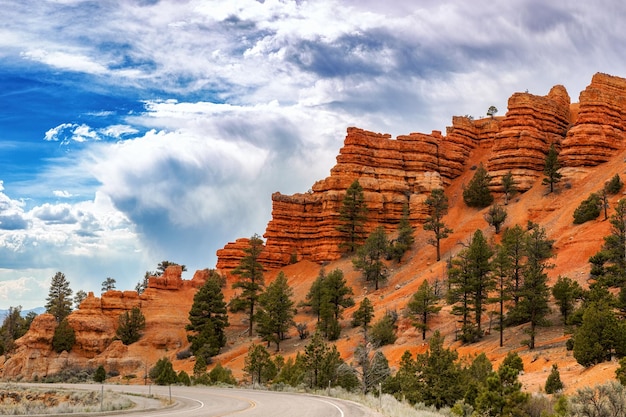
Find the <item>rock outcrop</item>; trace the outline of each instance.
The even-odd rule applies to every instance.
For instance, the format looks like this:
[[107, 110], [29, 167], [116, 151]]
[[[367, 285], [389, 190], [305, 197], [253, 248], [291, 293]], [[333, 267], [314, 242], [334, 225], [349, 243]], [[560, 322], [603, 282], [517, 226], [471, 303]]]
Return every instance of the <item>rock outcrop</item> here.
[[[331, 261], [340, 257], [339, 210], [346, 190], [356, 178], [361, 183], [369, 210], [367, 231], [382, 224], [390, 234], [395, 230], [405, 204], [409, 205], [411, 223], [418, 228], [427, 214], [424, 201], [432, 189], [446, 186], [467, 169], [472, 152], [478, 149], [487, 153], [485, 164], [492, 178], [491, 188], [495, 193], [501, 191], [501, 177], [511, 171], [519, 191], [525, 192], [542, 176], [546, 153], [553, 143], [559, 151], [562, 166], [592, 166], [604, 162], [619, 149], [623, 149], [626, 126], [626, 79], [596, 73], [591, 84], [580, 96], [580, 104], [572, 104], [564, 86], [557, 85], [545, 96], [517, 92], [510, 97], [506, 116], [474, 120], [469, 117], [454, 117], [444, 136], [438, 130], [429, 134], [413, 133], [392, 139], [390, 135], [370, 132], [356, 128], [350, 128], [329, 177], [315, 183], [309, 192], [287, 195], [276, 192], [272, 196], [272, 217], [265, 232], [266, 248], [261, 260], [269, 269], [283, 266], [294, 260], [306, 259], [317, 262]], [[237, 240], [217, 252], [219, 269], [227, 271], [237, 266], [247, 241]]]
[[545, 164], [545, 156], [552, 143], [559, 148], [567, 132], [570, 122], [570, 98], [564, 87], [559, 85], [552, 88], [547, 96], [538, 96], [527, 93], [515, 93], [508, 101], [508, 111], [501, 123], [500, 130], [496, 133], [495, 138], [487, 166], [493, 181], [494, 189], [499, 189], [500, 180], [507, 172], [511, 171], [517, 183], [518, 190], [525, 191], [529, 189], [538, 177], [542, 175], [542, 171]]
[[[111, 290], [96, 298], [91, 292], [77, 310], [68, 315], [68, 321], [75, 333], [76, 341], [71, 351], [58, 354], [52, 350], [52, 340], [57, 323], [51, 314], [42, 314], [36, 317], [26, 335], [16, 341], [17, 349], [4, 363], [1, 370], [1, 377], [6, 379], [25, 378], [30, 380], [56, 374], [67, 368], [93, 369], [99, 365], [106, 365], [106, 370], [115, 370], [123, 374], [144, 375], [146, 363], [153, 364], [168, 350], [176, 350], [187, 343], [185, 328], [194, 293], [207, 279], [209, 270], [197, 271], [191, 281], [183, 280], [181, 266], [169, 266], [161, 277], [150, 277], [148, 287], [140, 296], [137, 292]], [[146, 327], [140, 340], [127, 347], [115, 338], [120, 315], [138, 306], [146, 318]]]
[[580, 94], [578, 113], [574, 126], [569, 130], [563, 143], [560, 158], [564, 166], [574, 167], [583, 166], [594, 166], [608, 161], [618, 151], [624, 149], [626, 136], [626, 79], [605, 74], [598, 73], [593, 76], [591, 84]]

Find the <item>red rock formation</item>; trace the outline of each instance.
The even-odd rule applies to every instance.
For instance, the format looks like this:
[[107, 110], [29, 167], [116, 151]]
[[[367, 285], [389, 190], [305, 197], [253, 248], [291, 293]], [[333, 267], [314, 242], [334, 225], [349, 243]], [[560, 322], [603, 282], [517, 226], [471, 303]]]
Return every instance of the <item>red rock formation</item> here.
[[593, 76], [591, 84], [580, 94], [579, 102], [578, 115], [574, 126], [568, 131], [567, 136], [563, 142], [560, 158], [564, 166], [594, 166], [608, 161], [619, 150], [624, 149], [626, 136], [626, 79], [605, 74], [598, 73]]
[[[176, 350], [187, 343], [185, 327], [188, 322], [188, 314], [196, 289], [206, 281], [209, 271], [197, 271], [192, 281], [181, 280], [182, 270], [180, 266], [169, 266], [161, 277], [152, 277], [145, 292], [139, 295], [134, 291], [108, 291], [99, 298], [90, 293], [77, 310], [73, 311], [68, 317], [68, 322], [75, 332], [76, 342], [71, 351], [58, 354], [52, 350], [52, 339], [57, 323], [51, 314], [43, 314], [36, 317], [26, 335], [16, 341], [17, 349], [3, 364], [0, 375], [4, 378], [12, 378], [23, 377], [27, 379], [55, 374], [67, 367], [94, 368], [101, 364], [106, 364], [108, 370], [113, 369], [129, 374], [143, 375], [146, 361], [152, 364], [169, 350]], [[119, 315], [138, 306], [146, 318], [146, 326], [143, 337], [137, 342], [129, 346], [125, 346], [119, 341], [114, 340], [119, 321]]]
[[517, 183], [517, 188], [522, 191], [526, 191], [542, 173], [547, 151], [553, 143], [558, 147], [565, 136], [570, 122], [570, 98], [563, 86], [554, 86], [547, 96], [538, 96], [527, 93], [516, 93], [509, 100], [507, 113], [501, 124], [500, 131], [496, 134], [491, 153], [487, 166], [495, 189], [499, 189], [500, 180], [508, 171], [512, 172]]

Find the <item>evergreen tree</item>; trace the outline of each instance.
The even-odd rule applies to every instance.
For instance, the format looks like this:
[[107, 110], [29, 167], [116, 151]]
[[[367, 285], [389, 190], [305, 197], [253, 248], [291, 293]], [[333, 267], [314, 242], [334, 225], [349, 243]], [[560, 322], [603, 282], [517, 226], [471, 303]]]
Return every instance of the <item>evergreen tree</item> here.
[[361, 385], [363, 394], [366, 394], [377, 389], [378, 385], [384, 383], [387, 378], [389, 378], [391, 371], [387, 359], [383, 353], [378, 350], [371, 354], [371, 350], [366, 345], [360, 344], [357, 348], [354, 355], [357, 363], [361, 370]]
[[33, 320], [36, 314], [31, 312], [26, 317], [22, 317], [22, 306], [10, 307], [4, 319], [0, 328], [0, 355], [11, 352], [15, 347], [14, 341], [22, 337], [28, 331]]
[[568, 324], [568, 319], [574, 310], [576, 301], [582, 297], [582, 289], [578, 283], [567, 277], [559, 276], [556, 282], [552, 288], [552, 294], [559, 308], [565, 324]]
[[549, 193], [552, 193], [554, 190], [554, 185], [561, 181], [562, 176], [559, 172], [560, 168], [560, 164], [558, 160], [558, 152], [554, 144], [551, 145], [546, 155], [544, 167], [543, 171], [545, 176], [541, 184], [549, 186]]
[[559, 373], [557, 364], [553, 364], [551, 372], [548, 377], [545, 384], [545, 392], [548, 394], [553, 394], [563, 390], [564, 386], [560, 378], [560, 373]]
[[619, 200], [615, 209], [615, 213], [610, 217], [611, 228], [610, 235], [604, 237], [604, 243], [600, 252], [589, 259], [592, 264], [591, 276], [597, 280], [611, 287], [622, 287], [626, 282], [626, 199]]
[[390, 257], [398, 262], [400, 262], [405, 252], [411, 248], [414, 242], [414, 230], [409, 221], [409, 206], [405, 203], [403, 206], [403, 212], [398, 227], [398, 236], [395, 242], [390, 247]]
[[473, 177], [470, 181], [467, 187], [463, 189], [463, 198], [467, 206], [481, 208], [487, 207], [492, 204], [494, 199], [489, 188], [491, 178], [486, 169], [481, 163], [477, 169]]
[[375, 290], [379, 290], [379, 284], [387, 280], [387, 269], [383, 261], [389, 250], [389, 244], [383, 227], [378, 227], [369, 235], [364, 244], [357, 251], [356, 258], [353, 259], [353, 265], [356, 270], [362, 271], [364, 279], [368, 282], [374, 282], [375, 286]]
[[225, 368], [218, 362], [212, 370], [208, 374], [209, 380], [212, 385], [219, 384], [236, 385], [237, 383], [236, 379], [235, 379], [231, 370], [227, 368]]
[[493, 370], [492, 365], [485, 353], [480, 353], [479, 355], [475, 356], [469, 366], [463, 369], [463, 379], [465, 382], [465, 392], [463, 396], [463, 401], [471, 406], [475, 406], [477, 396], [486, 386], [488, 377], [492, 375]]
[[310, 289], [305, 298], [305, 301], [300, 304], [301, 306], [310, 308], [313, 314], [317, 315], [317, 323], [319, 324], [320, 320], [320, 316], [322, 308], [323, 303], [323, 299], [325, 272], [322, 267], [315, 281], [311, 285]]
[[414, 326], [422, 331], [422, 337], [424, 341], [428, 329], [428, 321], [431, 316], [436, 314], [442, 309], [437, 304], [439, 300], [434, 291], [434, 290], [427, 280], [424, 280], [418, 289], [413, 295], [407, 306], [410, 315], [413, 320]]
[[75, 343], [75, 333], [73, 328], [69, 324], [67, 318], [64, 318], [57, 326], [55, 329], [52, 341], [52, 347], [55, 352], [58, 353], [65, 351], [69, 352], [72, 348]]
[[329, 273], [323, 281], [322, 294], [322, 302], [320, 312], [321, 319], [318, 326], [324, 333], [329, 340], [336, 340], [340, 333], [339, 320], [342, 316], [342, 312], [345, 308], [352, 307], [354, 303], [352, 287], [348, 287], [342, 271], [338, 268]]
[[428, 240], [428, 243], [432, 245], [436, 248], [436, 260], [440, 261], [440, 241], [448, 236], [453, 230], [447, 227], [443, 221], [443, 217], [448, 211], [448, 200], [444, 193], [444, 189], [433, 189], [430, 196], [425, 200], [425, 204], [428, 206], [429, 216], [426, 218], [423, 226], [424, 230], [433, 232], [434, 237]]
[[429, 348], [427, 352], [417, 355], [416, 363], [417, 373], [420, 382], [419, 386], [421, 391], [420, 400], [427, 406], [433, 406], [439, 409], [443, 407], [451, 407], [458, 400], [462, 398], [463, 393], [463, 389], [461, 377], [461, 368], [457, 362], [458, 354], [454, 351], [443, 347], [444, 339], [437, 330], [431, 338], [429, 342]]
[[521, 292], [521, 298], [517, 308], [520, 310], [519, 316], [527, 318], [530, 323], [530, 328], [528, 332], [530, 337], [528, 344], [530, 349], [534, 349], [537, 327], [545, 322], [545, 317], [549, 312], [548, 301], [550, 292], [547, 283], [548, 278], [545, 269], [552, 267], [546, 260], [552, 256], [552, 247], [553, 241], [546, 238], [545, 230], [538, 225], [531, 225], [531, 230], [527, 237], [525, 244], [525, 251], [527, 258], [526, 266], [524, 269], [524, 283]]
[[48, 297], [46, 299], [47, 302], [45, 306], [47, 313], [53, 314], [58, 324], [72, 312], [72, 291], [64, 274], [60, 272], [57, 272], [52, 279], [50, 286]]
[[131, 311], [127, 311], [119, 316], [118, 325], [116, 332], [117, 337], [121, 340], [124, 345], [129, 345], [139, 340], [142, 335], [141, 331], [145, 328], [145, 318], [139, 307], [133, 307]]
[[585, 367], [588, 367], [605, 361], [610, 359], [611, 355], [618, 348], [619, 337], [620, 327], [616, 316], [611, 307], [605, 301], [599, 301], [590, 303], [585, 307], [580, 327], [575, 331], [573, 354], [578, 363]]
[[502, 188], [504, 195], [504, 205], [508, 205], [509, 200], [517, 191], [516, 183], [511, 171], [508, 171], [502, 178]]
[[304, 368], [307, 374], [310, 388], [323, 388], [330, 381], [336, 379], [336, 369], [340, 362], [340, 358], [335, 346], [329, 348], [324, 341], [321, 334], [316, 332], [309, 344], [305, 346], [303, 359]]
[[347, 190], [342, 202], [339, 212], [340, 225], [338, 229], [343, 240], [341, 247], [346, 249], [350, 252], [354, 252], [364, 239], [365, 233], [364, 226], [367, 219], [367, 213], [368, 211], [364, 196], [363, 190], [358, 180], [355, 180]]
[[508, 289], [510, 285], [509, 281], [512, 273], [512, 267], [511, 260], [503, 244], [495, 246], [495, 254], [491, 266], [496, 283], [497, 291], [497, 299], [495, 299], [499, 306], [499, 312], [498, 316], [499, 322], [499, 344], [501, 348], [503, 345], [503, 334], [505, 325], [504, 316], [504, 304], [511, 299]]
[[490, 207], [488, 211], [485, 215], [485, 219], [490, 226], [494, 227], [496, 234], [499, 234], [502, 225], [505, 221], [507, 217], [507, 211], [503, 207], [496, 203]]
[[232, 284], [232, 289], [241, 289], [241, 292], [230, 301], [230, 307], [233, 312], [246, 310], [248, 315], [249, 324], [248, 335], [252, 337], [255, 312], [259, 296], [263, 289], [264, 284], [263, 267], [258, 260], [263, 249], [263, 242], [259, 236], [255, 234], [250, 239], [249, 246], [244, 249], [245, 255], [241, 260], [239, 265], [232, 273], [239, 276], [239, 280]]
[[75, 310], [79, 308], [81, 303], [87, 298], [87, 294], [86, 292], [82, 290], [78, 290], [74, 296], [73, 301]]
[[101, 292], [104, 293], [110, 290], [112, 290], [116, 288], [116, 281], [114, 278], [108, 277], [102, 282], [101, 287]]
[[161, 276], [169, 266], [181, 266], [182, 272], [187, 271], [187, 269], [185, 265], [183, 265], [173, 262], [166, 260], [164, 260], [157, 265], [157, 272], [154, 274], [157, 276]]
[[164, 357], [159, 359], [153, 368], [150, 370], [149, 375], [153, 382], [159, 385], [170, 385], [177, 382], [178, 378], [176, 373], [171, 362], [168, 358]]
[[281, 271], [273, 282], [269, 285], [264, 293], [260, 295], [259, 302], [261, 309], [256, 318], [257, 322], [259, 326], [258, 331], [262, 338], [269, 343], [273, 341], [276, 345], [276, 350], [280, 351], [280, 341], [285, 339], [287, 330], [296, 324], [293, 319], [294, 313], [293, 290], [289, 287], [286, 276]]
[[518, 304], [523, 283], [523, 273], [525, 266], [526, 254], [525, 249], [525, 245], [527, 233], [520, 225], [515, 226], [504, 231], [502, 239], [502, 244], [503, 256], [507, 257], [510, 270], [510, 274], [507, 293], [508, 292], [513, 301], [513, 305], [515, 308]]
[[617, 173], [605, 184], [604, 189], [607, 194], [614, 195], [619, 193], [622, 189], [624, 185], [619, 175]]
[[367, 330], [369, 325], [374, 317], [374, 309], [372, 304], [366, 296], [361, 302], [358, 309], [354, 312], [353, 317], [352, 325], [355, 327], [359, 326], [363, 327], [365, 341], [369, 340], [368, 339], [367, 334]]
[[143, 280], [142, 280], [136, 284], [135, 289], [135, 290], [138, 294], [139, 295], [143, 294], [148, 287], [149, 282], [149, 278], [154, 274], [149, 271], [146, 271]]
[[103, 366], [104, 365], [100, 365], [96, 370], [93, 377], [94, 381], [94, 382], [103, 384], [106, 379], [106, 372]]
[[575, 210], [573, 215], [574, 219], [574, 224], [581, 224], [588, 221], [596, 219], [600, 214], [602, 207], [603, 203], [600, 195], [596, 193], [591, 193], [587, 199], [583, 200], [580, 204]]
[[402, 355], [398, 370], [396, 374], [386, 379], [383, 385], [383, 392], [393, 394], [395, 398], [402, 401], [406, 400], [411, 404], [415, 404], [421, 400], [421, 390], [422, 384], [417, 373], [418, 366], [417, 361], [412, 358], [411, 352], [407, 350]]
[[[450, 300], [456, 305], [453, 314], [463, 315], [462, 339], [467, 342], [473, 342], [478, 338], [482, 337], [482, 314], [485, 309], [484, 305], [487, 301], [489, 291], [493, 289], [495, 284], [491, 271], [490, 263], [493, 252], [480, 230], [476, 230], [468, 247], [460, 255], [460, 259], [456, 261], [457, 267], [450, 272]], [[470, 312], [474, 312], [474, 323], [470, 323], [468, 316]]]
[[505, 358], [501, 364], [501, 366], [506, 366], [513, 369], [517, 371], [517, 375], [524, 371], [524, 367], [523, 362], [521, 358], [516, 351], [510, 351]]
[[371, 332], [371, 340], [374, 345], [379, 347], [384, 345], [393, 344], [397, 338], [396, 334], [397, 326], [396, 324], [397, 320], [397, 313], [394, 311], [387, 311], [384, 316], [379, 319], [372, 327]]
[[480, 415], [496, 417], [508, 417], [521, 416], [521, 408], [530, 398], [529, 394], [521, 392], [522, 385], [518, 379], [518, 371], [506, 365], [501, 365], [496, 373], [494, 371], [488, 379], [485, 387], [476, 399], [476, 408]]
[[244, 371], [251, 379], [251, 384], [263, 384], [274, 378], [276, 373], [276, 368], [267, 350], [261, 345], [252, 344], [244, 361]]
[[194, 296], [193, 303], [189, 312], [189, 323], [185, 329], [194, 333], [187, 336], [191, 344], [190, 348], [196, 357], [201, 356], [207, 362], [211, 357], [219, 353], [220, 349], [226, 345], [226, 341], [225, 328], [229, 326], [226, 304], [221, 286], [223, 281], [216, 271], [211, 270], [207, 280]]

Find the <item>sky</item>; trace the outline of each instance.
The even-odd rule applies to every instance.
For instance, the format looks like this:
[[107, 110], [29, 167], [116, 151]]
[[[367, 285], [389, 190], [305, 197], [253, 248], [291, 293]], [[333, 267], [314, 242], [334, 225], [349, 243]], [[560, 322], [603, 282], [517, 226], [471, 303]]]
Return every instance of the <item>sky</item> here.
[[446, 129], [453, 115], [484, 117], [491, 104], [504, 116], [509, 96], [521, 90], [544, 96], [554, 84], [565, 85], [574, 103], [597, 71], [626, 77], [626, 3], [620, 0], [576, 1], [511, 0], [507, 1], [461, 0], [295, 0], [115, 1], [49, 0], [1, 0], [0, 5], [0, 309], [20, 305], [25, 309], [44, 305], [52, 276], [63, 271], [72, 289], [99, 292], [106, 277], [115, 278], [118, 289], [129, 290], [163, 259], [188, 266], [183, 278], [190, 279], [196, 269], [215, 268], [217, 250], [235, 239], [263, 233], [271, 215], [271, 194], [305, 192], [318, 180], [327, 177], [350, 126], [393, 135]]

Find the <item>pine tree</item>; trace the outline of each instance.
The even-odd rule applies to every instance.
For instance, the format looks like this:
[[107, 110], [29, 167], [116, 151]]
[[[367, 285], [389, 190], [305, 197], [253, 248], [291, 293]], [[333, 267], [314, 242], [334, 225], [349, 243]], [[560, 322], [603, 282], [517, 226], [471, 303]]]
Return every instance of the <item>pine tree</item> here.
[[380, 318], [372, 327], [370, 337], [372, 344], [378, 347], [394, 343], [397, 338], [396, 334], [397, 326], [397, 313], [394, 311], [386, 311], [385, 315]]
[[145, 318], [139, 307], [133, 307], [131, 311], [127, 311], [119, 316], [118, 325], [116, 332], [117, 337], [121, 340], [124, 345], [128, 345], [134, 343], [140, 339], [142, 335], [141, 331], [145, 328]]
[[501, 365], [497, 372], [493, 372], [487, 379], [487, 382], [485, 387], [476, 399], [476, 408], [480, 415], [496, 417], [512, 417], [520, 415], [519, 410], [530, 398], [529, 394], [522, 392], [522, 385], [519, 381], [518, 376], [518, 370], [505, 365]]
[[505, 221], [507, 217], [507, 211], [503, 207], [496, 203], [490, 207], [488, 211], [485, 215], [485, 219], [490, 226], [494, 227], [496, 234], [499, 234], [502, 225]]
[[560, 378], [560, 373], [559, 373], [557, 364], [553, 364], [551, 372], [548, 377], [545, 384], [545, 392], [548, 394], [553, 394], [563, 390], [564, 386]]
[[555, 184], [559, 183], [562, 177], [562, 176], [559, 172], [560, 168], [560, 164], [558, 160], [558, 152], [554, 144], [551, 145], [546, 155], [544, 169], [544, 174], [545, 176], [541, 184], [549, 186], [549, 193], [553, 193]]
[[419, 380], [419, 388], [421, 392], [419, 400], [427, 406], [433, 406], [439, 409], [443, 407], [451, 407], [457, 401], [462, 398], [463, 392], [463, 388], [461, 378], [461, 368], [457, 362], [458, 356], [457, 352], [443, 346], [444, 339], [437, 330], [431, 338], [429, 342], [429, 348], [427, 352], [417, 355], [416, 362], [416, 370]]
[[508, 171], [502, 178], [502, 188], [504, 195], [504, 205], [508, 205], [510, 199], [517, 191], [516, 184], [515, 180], [511, 171]]
[[220, 349], [226, 345], [226, 339], [225, 328], [229, 326], [226, 304], [221, 286], [223, 281], [216, 271], [210, 270], [208, 279], [200, 289], [195, 293], [193, 303], [189, 312], [189, 319], [190, 323], [186, 326], [186, 330], [194, 333], [187, 336], [191, 344], [190, 348], [196, 357], [201, 356], [206, 362], [213, 356], [219, 353]]
[[106, 379], [106, 372], [102, 364], [96, 370], [93, 377], [95, 383], [103, 383]]
[[409, 221], [409, 206], [405, 203], [403, 206], [403, 212], [398, 227], [398, 236], [395, 242], [390, 247], [390, 257], [398, 262], [400, 262], [405, 252], [410, 249], [414, 242], [414, 230]]
[[251, 384], [262, 384], [274, 378], [276, 373], [276, 369], [267, 350], [261, 345], [252, 344], [249, 348], [248, 353], [244, 361], [244, 371], [251, 379]]
[[624, 185], [619, 175], [617, 173], [605, 184], [604, 189], [607, 194], [614, 195], [619, 193], [622, 189]]
[[317, 316], [317, 322], [319, 325], [321, 312], [323, 301], [323, 290], [324, 280], [326, 275], [324, 269], [322, 268], [319, 273], [315, 281], [311, 285], [310, 289], [305, 298], [305, 301], [301, 303], [301, 306], [310, 308], [312, 313]]
[[442, 309], [437, 304], [439, 300], [434, 291], [427, 280], [424, 280], [418, 289], [413, 295], [407, 306], [414, 325], [418, 329], [422, 330], [422, 338], [425, 340], [428, 327], [428, 321], [431, 316], [436, 314]]
[[55, 329], [52, 341], [52, 347], [55, 352], [58, 353], [65, 351], [69, 352], [72, 348], [75, 343], [75, 333], [73, 328], [69, 324], [67, 318], [64, 318], [57, 326]]
[[590, 258], [590, 262], [593, 264], [591, 274], [593, 278], [611, 287], [620, 287], [626, 284], [626, 199], [619, 199], [614, 213], [610, 218], [611, 227], [609, 235], [604, 237], [604, 243], [600, 252]]
[[48, 296], [46, 299], [47, 302], [45, 306], [47, 312], [53, 315], [58, 323], [59, 323], [69, 315], [72, 310], [72, 291], [69, 285], [70, 285], [65, 276], [62, 272], [57, 272], [52, 279]]
[[592, 220], [596, 219], [600, 214], [602, 209], [603, 203], [602, 199], [600, 194], [595, 193], [591, 193], [587, 198], [588, 199], [583, 200], [580, 204], [575, 210], [573, 215], [574, 219], [573, 224], [581, 224], [586, 222]]
[[363, 190], [358, 180], [355, 180], [347, 190], [342, 202], [339, 212], [340, 225], [337, 230], [339, 231], [343, 241], [340, 247], [347, 249], [350, 252], [354, 252], [362, 242], [365, 236], [364, 225], [367, 218], [367, 214], [368, 210], [365, 201]]
[[522, 317], [526, 317], [530, 323], [530, 328], [528, 332], [531, 337], [528, 343], [529, 349], [534, 349], [537, 326], [544, 323], [545, 317], [550, 311], [548, 306], [549, 290], [547, 283], [548, 276], [544, 271], [552, 266], [547, 263], [548, 258], [552, 257], [552, 247], [553, 241], [546, 238], [545, 230], [538, 225], [532, 223], [530, 232], [527, 236], [525, 244], [525, 251], [527, 258], [526, 266], [524, 269], [524, 283], [521, 292], [521, 298], [517, 308], [520, 309]]
[[165, 357], [158, 360], [154, 367], [150, 370], [149, 375], [152, 380], [158, 385], [170, 385], [177, 382], [178, 378], [176, 373], [171, 362], [168, 358]]
[[361, 302], [358, 309], [354, 312], [353, 317], [352, 325], [356, 327], [359, 326], [363, 327], [365, 341], [369, 340], [368, 339], [367, 334], [367, 330], [369, 325], [374, 317], [374, 309], [372, 304], [366, 296]]
[[338, 268], [329, 273], [323, 281], [322, 294], [322, 302], [320, 310], [320, 320], [318, 326], [324, 333], [329, 340], [336, 340], [340, 334], [340, 330], [339, 320], [342, 316], [343, 310], [354, 305], [353, 292], [351, 287], [348, 287], [342, 271]]
[[250, 238], [249, 245], [244, 251], [245, 255], [241, 260], [239, 265], [232, 273], [239, 276], [239, 280], [233, 283], [232, 289], [241, 289], [241, 292], [230, 301], [230, 307], [233, 312], [247, 310], [249, 323], [248, 335], [252, 337], [255, 312], [255, 308], [258, 302], [259, 295], [263, 290], [264, 283], [263, 268], [259, 261], [260, 254], [263, 249], [263, 240], [256, 234]]
[[87, 294], [86, 292], [82, 290], [78, 290], [73, 298], [74, 308], [77, 309], [79, 308], [81, 303], [87, 298]]
[[576, 301], [582, 297], [582, 289], [578, 283], [567, 277], [559, 276], [551, 291], [559, 308], [565, 324], [568, 324], [568, 319], [574, 310]]
[[110, 290], [112, 290], [116, 288], [116, 281], [114, 278], [108, 277], [102, 282], [101, 287], [101, 292], [104, 293]]
[[[457, 266], [451, 273], [450, 280], [452, 302], [457, 305], [453, 309], [453, 314], [459, 314], [463, 316], [462, 339], [467, 342], [473, 342], [478, 338], [482, 337], [482, 317], [488, 297], [489, 291], [493, 289], [495, 284], [491, 272], [490, 264], [493, 252], [480, 230], [476, 230], [468, 247], [463, 251], [456, 262]], [[469, 312], [474, 312], [474, 323], [469, 322]]]
[[523, 283], [523, 271], [525, 267], [525, 260], [526, 256], [525, 249], [525, 245], [527, 233], [521, 226], [515, 225], [514, 227], [506, 229], [502, 237], [502, 246], [503, 254], [508, 260], [510, 267], [509, 287], [507, 291], [513, 301], [513, 307], [516, 307], [519, 301], [520, 294]]
[[500, 245], [496, 246], [494, 258], [491, 265], [494, 277], [496, 281], [497, 293], [498, 295], [496, 300], [499, 305], [499, 312], [498, 316], [499, 322], [499, 342], [501, 348], [503, 345], [503, 336], [505, 324], [504, 317], [504, 304], [511, 299], [508, 289], [510, 285], [509, 281], [511, 277], [512, 269], [512, 264], [504, 245]]
[[463, 198], [467, 206], [480, 208], [487, 207], [492, 204], [494, 199], [489, 188], [491, 178], [486, 169], [481, 163], [477, 169], [473, 177], [466, 188], [464, 186], [463, 194]]
[[448, 200], [444, 193], [444, 189], [433, 189], [430, 196], [425, 201], [425, 203], [428, 207], [429, 211], [429, 215], [426, 219], [423, 226], [424, 230], [434, 232], [434, 238], [429, 239], [428, 243], [432, 245], [436, 248], [436, 260], [440, 261], [440, 241], [448, 236], [453, 230], [447, 227], [443, 221], [443, 217], [448, 211]]
[[606, 301], [589, 302], [585, 307], [581, 325], [576, 331], [574, 337], [574, 345], [573, 354], [578, 363], [585, 367], [588, 367], [609, 360], [617, 345], [619, 332], [624, 330], [620, 328], [616, 315], [610, 306]]
[[375, 290], [379, 290], [379, 283], [386, 281], [387, 277], [387, 269], [383, 261], [389, 250], [389, 244], [383, 227], [378, 227], [369, 235], [364, 244], [357, 251], [356, 257], [352, 261], [355, 269], [362, 271], [365, 281], [370, 282], [374, 282], [375, 286]]
[[258, 332], [263, 339], [276, 344], [276, 350], [280, 351], [280, 341], [285, 339], [287, 330], [296, 324], [293, 319], [294, 313], [293, 290], [289, 287], [286, 276], [281, 270], [276, 278], [259, 297], [259, 304], [261, 308], [256, 318], [258, 325]]

